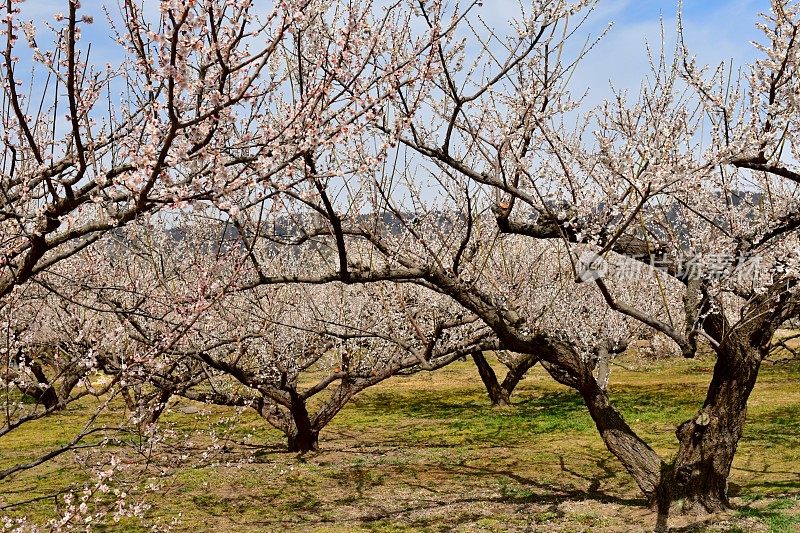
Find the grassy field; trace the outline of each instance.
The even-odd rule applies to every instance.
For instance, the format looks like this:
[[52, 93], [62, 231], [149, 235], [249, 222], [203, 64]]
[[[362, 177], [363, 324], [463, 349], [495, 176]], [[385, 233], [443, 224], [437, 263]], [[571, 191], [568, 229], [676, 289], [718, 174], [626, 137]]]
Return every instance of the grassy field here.
[[[471, 363], [458, 363], [435, 373], [393, 379], [360, 395], [321, 435], [321, 451], [301, 457], [285, 452], [282, 436], [248, 411], [232, 417], [232, 410], [199, 406], [199, 413], [185, 414], [187, 402], [177, 402], [164, 417], [180, 444], [154, 459], [152, 467], [139, 478], [126, 480], [132, 493], [157, 479], [158, 487], [144, 496], [150, 505], [143, 522], [125, 520], [119, 524], [94, 524], [94, 531], [147, 529], [148, 525], [173, 523], [176, 531], [376, 531], [620, 531], [650, 529], [656, 521], [629, 478], [605, 448], [576, 394], [554, 383], [537, 366], [521, 384], [511, 409], [491, 409]], [[749, 419], [729, 485], [736, 511], [700, 522], [684, 517], [670, 518], [674, 530], [751, 531], [797, 531], [800, 521], [800, 364], [765, 366], [750, 403]], [[624, 357], [612, 373], [612, 395], [632, 426], [666, 457], [676, 450], [675, 425], [695, 413], [702, 402], [712, 360], [646, 362]], [[11, 438], [0, 439], [0, 469], [70, 437], [83, 422], [88, 405], [83, 404]], [[4, 484], [0, 490], [0, 506], [49, 494], [69, 484], [79, 486], [89, 477], [73, 457], [63, 457]], [[2, 510], [1, 514], [43, 520], [53, 512], [53, 498]], [[209, 426], [225, 433], [224, 441], [206, 461], [196, 459], [208, 443]], [[132, 464], [142, 459], [121, 446], [116, 453]], [[185, 453], [190, 456], [184, 466], [176, 466]]]

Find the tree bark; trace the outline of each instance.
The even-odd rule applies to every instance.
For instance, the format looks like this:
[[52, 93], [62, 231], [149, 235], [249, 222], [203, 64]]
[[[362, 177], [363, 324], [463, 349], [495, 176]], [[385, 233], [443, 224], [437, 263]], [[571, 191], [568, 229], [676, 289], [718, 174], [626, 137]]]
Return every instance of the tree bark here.
[[306, 431], [291, 432], [287, 436], [288, 451], [291, 452], [307, 453], [308, 452], [318, 450], [318, 438], [319, 434], [317, 431], [310, 430]]
[[572, 357], [561, 357], [563, 365], [557, 366], [547, 361], [542, 361], [542, 365], [555, 380], [579, 392], [607, 448], [621, 463], [626, 470], [633, 478], [651, 505], [657, 509], [659, 514], [659, 529], [665, 526], [672, 496], [671, 472], [669, 466], [663, 462], [659, 455], [630, 428], [619, 411], [614, 408], [607, 393], [597, 382], [588, 366], [580, 362], [580, 357], [575, 353]]
[[618, 458], [624, 467], [634, 479], [650, 503], [662, 507], [664, 481], [661, 476], [665, 471], [665, 465], [658, 454], [630, 428], [620, 413], [613, 407], [607, 394], [595, 383], [584, 383], [579, 390], [600, 434], [609, 451]]
[[749, 340], [741, 335], [730, 335], [720, 347], [712, 378], [703, 407], [695, 417], [681, 424], [676, 432], [680, 445], [675, 464], [675, 478], [684, 496], [684, 511], [690, 513], [717, 512], [729, 508], [727, 482], [739, 439], [741, 438], [746, 417], [747, 403], [756, 381], [762, 356], [758, 348], [750, 345]]
[[761, 361], [767, 356], [776, 330], [785, 321], [800, 314], [800, 300], [792, 290], [797, 281], [784, 281], [775, 283], [748, 305], [740, 320], [732, 327], [726, 330], [726, 324], [718, 319], [705, 328], [718, 342], [716, 363], [703, 407], [694, 418], [681, 424], [676, 432], [680, 443], [674, 469], [676, 482], [685, 496], [684, 511], [692, 513], [715, 512], [729, 508], [727, 482], [736, 450], [743, 431], [749, 398], [757, 379]]
[[25, 364], [30, 370], [36, 379], [39, 385], [36, 385], [20, 388], [21, 392], [31, 397], [38, 403], [43, 405], [48, 410], [57, 407], [59, 403], [59, 398], [57, 392], [46, 375], [40, 363], [24, 353], [19, 349], [17, 355], [16, 360], [17, 364]]
[[306, 405], [304, 399], [300, 397], [296, 391], [290, 389], [289, 394], [291, 399], [290, 412], [292, 424], [287, 436], [289, 451], [304, 453], [318, 449], [318, 441], [319, 431], [312, 426]]
[[511, 366], [509, 366], [508, 371], [503, 381], [500, 386], [502, 390], [507, 391], [509, 397], [512, 394], [516, 387], [530, 369], [539, 361], [538, 357], [531, 355], [525, 355], [522, 359], [514, 361]]
[[501, 383], [499, 382], [496, 374], [486, 359], [482, 352], [476, 352], [471, 355], [477, 368], [482, 381], [486, 389], [493, 406], [501, 406], [503, 407], [511, 405], [510, 398], [517, 385], [524, 377], [528, 370], [532, 367], [539, 361], [538, 357], [530, 355], [522, 356], [521, 360], [515, 361], [509, 366], [505, 377]]
[[156, 423], [166, 408], [167, 404], [172, 396], [174, 392], [172, 388], [166, 388], [160, 390], [156, 395], [150, 412], [147, 419], [148, 424], [151, 425]]
[[493, 406], [510, 406], [510, 392], [502, 388], [499, 383], [496, 374], [484, 356], [481, 352], [474, 352], [472, 357]]

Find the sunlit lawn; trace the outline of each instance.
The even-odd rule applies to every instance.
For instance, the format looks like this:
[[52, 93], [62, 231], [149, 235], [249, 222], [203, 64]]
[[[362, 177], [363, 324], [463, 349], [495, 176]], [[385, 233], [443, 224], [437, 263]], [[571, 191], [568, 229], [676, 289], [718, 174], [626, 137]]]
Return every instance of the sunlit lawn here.
[[[435, 373], [395, 378], [358, 396], [321, 435], [321, 451], [301, 457], [283, 451], [283, 437], [249, 411], [221, 423], [233, 410], [200, 406], [200, 413], [189, 415], [172, 408], [163, 418], [180, 434], [189, 434], [198, 454], [208, 442], [206, 427], [227, 428], [225, 445], [204, 464], [193, 458], [186, 462], [193, 467], [169, 468], [171, 459], [156, 460], [148, 475], [160, 479], [161, 487], [145, 496], [151, 505], [143, 523], [127, 520], [107, 528], [125, 530], [176, 521], [175, 530], [212, 531], [609, 531], [634, 530], [654, 525], [654, 516], [646, 508], [632, 481], [606, 450], [577, 394], [556, 384], [537, 366], [521, 384], [511, 409], [491, 409], [472, 364], [462, 361]], [[747, 428], [739, 448], [730, 487], [737, 511], [700, 523], [678, 516], [670, 522], [676, 527], [721, 530], [794, 531], [800, 518], [800, 364], [765, 366], [750, 403]], [[665, 457], [675, 452], [674, 426], [693, 415], [702, 403], [713, 362], [708, 360], [646, 362], [629, 356], [613, 369], [611, 389], [614, 399], [632, 426]], [[7, 466], [69, 439], [84, 421], [90, 406], [84, 403], [0, 442], [0, 467]], [[48, 464], [15, 478], [0, 489], [0, 506], [52, 493], [72, 484], [79, 487], [88, 477], [68, 454]], [[25, 515], [41, 521], [53, 511], [53, 498], [3, 511], [13, 516]], [[121, 446], [127, 461], [142, 460]]]

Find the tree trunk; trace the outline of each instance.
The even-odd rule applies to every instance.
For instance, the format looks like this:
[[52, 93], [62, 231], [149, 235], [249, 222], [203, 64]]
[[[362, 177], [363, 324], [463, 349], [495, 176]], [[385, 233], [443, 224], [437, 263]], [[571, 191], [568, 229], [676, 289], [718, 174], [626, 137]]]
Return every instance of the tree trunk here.
[[17, 356], [17, 362], [25, 364], [31, 371], [39, 385], [20, 388], [21, 392], [35, 399], [37, 403], [44, 405], [45, 408], [49, 410], [57, 407], [60, 401], [57, 392], [50, 382], [39, 362], [30, 357], [19, 350]]
[[626, 470], [633, 478], [647, 499], [652, 509], [657, 512], [655, 532], [669, 531], [667, 522], [672, 502], [675, 497], [674, 475], [672, 467], [664, 462], [659, 455], [628, 426], [621, 414], [613, 407], [607, 394], [598, 384], [593, 382], [583, 386], [580, 391], [596, 426], [607, 448], [621, 463]]
[[543, 366], [556, 381], [577, 390], [581, 395], [596, 426], [607, 448], [621, 463], [626, 470], [633, 478], [651, 505], [657, 508], [659, 514], [657, 529], [665, 527], [672, 494], [671, 473], [668, 465], [663, 462], [658, 454], [630, 428], [620, 413], [613, 407], [607, 393], [596, 381], [589, 368], [576, 362], [579, 358], [575, 357], [576, 363], [560, 367], [546, 361], [541, 362]]
[[148, 426], [156, 423], [165, 409], [174, 391], [170, 388], [166, 388], [160, 390], [156, 395], [155, 400], [152, 405], [152, 408], [147, 418]]
[[634, 479], [648, 500], [653, 504], [664, 505], [659, 501], [662, 497], [662, 475], [665, 471], [665, 465], [657, 453], [630, 428], [620, 413], [614, 408], [605, 392], [595, 383], [583, 384], [579, 391], [600, 434], [609, 451], [618, 458], [624, 467]]
[[290, 413], [292, 421], [292, 426], [287, 435], [288, 441], [288, 450], [291, 452], [297, 452], [304, 453], [318, 449], [318, 439], [319, 431], [312, 426], [304, 399], [299, 396], [296, 391], [290, 390], [289, 393], [291, 398]]
[[481, 352], [476, 352], [471, 355], [477, 368], [482, 381], [483, 382], [493, 406], [510, 406], [510, 392], [500, 386], [496, 374], [484, 356]]
[[299, 431], [295, 433], [290, 433], [287, 437], [288, 451], [291, 452], [307, 453], [318, 449], [318, 431], [308, 430], [310, 431]]
[[529, 369], [533, 367], [539, 360], [538, 357], [528, 355], [519, 360], [515, 360], [511, 366], [509, 366], [506, 376], [500, 386], [502, 390], [506, 391], [509, 397], [513, 392], [518, 384], [524, 377]]
[[756, 382], [762, 355], [758, 348], [750, 345], [749, 339], [742, 335], [729, 335], [718, 351], [718, 355], [704, 405], [696, 416], [680, 425], [676, 431], [680, 444], [679, 451], [675, 463], [675, 478], [685, 498], [684, 511], [692, 513], [717, 512], [728, 508], [727, 481], [746, 417], [747, 402]]
[[59, 399], [55, 389], [44, 382], [40, 382], [46, 386], [42, 387], [35, 386], [20, 388], [21, 392], [31, 397], [39, 404], [43, 405], [48, 410], [60, 410], [59, 406]]

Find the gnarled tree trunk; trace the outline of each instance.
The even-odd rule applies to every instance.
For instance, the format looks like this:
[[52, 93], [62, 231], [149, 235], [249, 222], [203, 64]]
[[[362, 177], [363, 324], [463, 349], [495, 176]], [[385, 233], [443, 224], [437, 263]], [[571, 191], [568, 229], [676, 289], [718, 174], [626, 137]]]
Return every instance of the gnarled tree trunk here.
[[42, 405], [47, 409], [57, 409], [59, 405], [60, 399], [55, 388], [54, 388], [41, 365], [31, 357], [23, 353], [21, 349], [17, 353], [16, 361], [19, 365], [21, 363], [27, 366], [36, 379], [39, 384], [19, 388], [21, 392], [31, 397], [38, 403]]
[[738, 443], [743, 433], [748, 401], [757, 379], [761, 361], [767, 356], [776, 329], [785, 321], [800, 314], [800, 300], [792, 290], [797, 281], [779, 281], [751, 302], [735, 326], [726, 329], [718, 319], [705, 329], [720, 343], [716, 348], [717, 358], [704, 405], [696, 417], [681, 424], [676, 432], [680, 445], [674, 468], [676, 482], [685, 497], [684, 512], [715, 512], [729, 508], [727, 482]]
[[297, 452], [304, 453], [318, 449], [318, 440], [319, 432], [311, 423], [307, 408], [305, 403], [305, 399], [301, 398], [296, 391], [290, 389], [289, 393], [291, 400], [290, 408], [291, 426], [287, 434], [288, 448], [289, 452]]
[[582, 362], [578, 353], [569, 357], [559, 356], [561, 366], [542, 360], [542, 365], [555, 380], [579, 392], [607, 448], [621, 463], [626, 470], [633, 478], [652, 506], [656, 507], [659, 513], [659, 528], [666, 524], [671, 498], [671, 475], [669, 467], [651, 447], [639, 437], [625, 421], [622, 415], [612, 404], [606, 390], [597, 383], [589, 364]]
[[656, 452], [633, 431], [616, 408], [612, 405], [606, 392], [595, 383], [586, 381], [579, 386], [579, 391], [600, 434], [609, 451], [620, 461], [625, 469], [633, 478], [649, 502], [658, 509], [660, 514], [668, 515], [670, 495], [667, 466]]
[[680, 444], [679, 451], [675, 463], [675, 480], [685, 497], [684, 510], [688, 512], [717, 512], [728, 508], [727, 482], [738, 443], [742, 435], [746, 415], [747, 403], [756, 381], [762, 356], [758, 347], [751, 346], [748, 339], [740, 335], [730, 335], [718, 350], [718, 355], [704, 405], [696, 417], [681, 424], [676, 431]]

